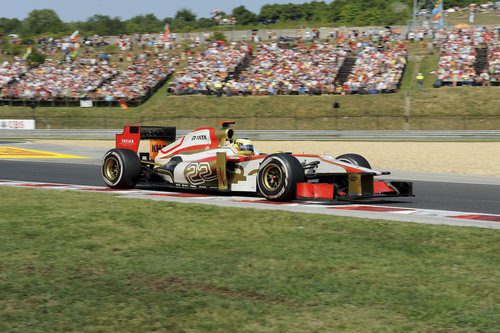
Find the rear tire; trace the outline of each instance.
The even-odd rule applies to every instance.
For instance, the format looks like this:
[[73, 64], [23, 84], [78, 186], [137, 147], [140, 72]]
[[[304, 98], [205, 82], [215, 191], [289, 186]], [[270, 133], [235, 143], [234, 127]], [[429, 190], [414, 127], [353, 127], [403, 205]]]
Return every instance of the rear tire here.
[[290, 201], [296, 198], [296, 191], [297, 183], [304, 181], [305, 175], [301, 164], [294, 156], [287, 154], [272, 154], [265, 158], [260, 166], [257, 178], [258, 188], [260, 192], [269, 200], [274, 201]]
[[371, 169], [371, 166], [369, 162], [362, 156], [358, 154], [348, 153], [350, 154], [344, 154], [337, 157], [336, 158], [337, 160], [355, 165], [366, 168]]
[[107, 186], [117, 189], [127, 189], [135, 187], [139, 180], [141, 175], [141, 163], [136, 153], [128, 149], [116, 148], [110, 150], [104, 155], [101, 168], [101, 172], [103, 179]]

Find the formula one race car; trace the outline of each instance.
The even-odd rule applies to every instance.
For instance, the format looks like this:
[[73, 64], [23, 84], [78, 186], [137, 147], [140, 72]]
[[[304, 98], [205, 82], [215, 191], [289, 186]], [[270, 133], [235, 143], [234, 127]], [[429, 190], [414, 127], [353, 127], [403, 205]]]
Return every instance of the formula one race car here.
[[[185, 189], [259, 193], [270, 201], [289, 201], [298, 198], [338, 200], [349, 200], [379, 197], [404, 197], [413, 196], [411, 182], [375, 180], [375, 176], [386, 175], [390, 173], [372, 170], [367, 160], [358, 154], [344, 154], [335, 158], [324, 155], [281, 153], [267, 154], [259, 153], [248, 139], [237, 139], [231, 126], [235, 122], [225, 121], [220, 123], [220, 128], [209, 127], [197, 129], [177, 139], [175, 127], [125, 126], [123, 133], [116, 135], [116, 148], [110, 150], [104, 155], [101, 168], [104, 181], [110, 188], [125, 189], [135, 187], [139, 182]], [[145, 145], [149, 139], [149, 151], [139, 152], [141, 139]]]

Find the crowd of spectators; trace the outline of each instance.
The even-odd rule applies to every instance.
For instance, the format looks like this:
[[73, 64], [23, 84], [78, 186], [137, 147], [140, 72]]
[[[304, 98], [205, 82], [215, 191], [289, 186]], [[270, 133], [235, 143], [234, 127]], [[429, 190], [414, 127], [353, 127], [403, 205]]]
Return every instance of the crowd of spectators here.
[[454, 85], [461, 84], [472, 84], [476, 75], [474, 67], [477, 55], [475, 47], [474, 36], [473, 29], [460, 29], [449, 32], [446, 40], [442, 45], [441, 50], [441, 54], [438, 65], [438, 69], [436, 73], [438, 79], [444, 84], [448, 84], [453, 83]]
[[179, 95], [205, 93], [220, 90], [228, 79], [237, 72], [238, 67], [242, 65], [246, 60], [251, 51], [250, 45], [231, 43], [230, 45], [220, 42], [216, 42], [204, 50], [193, 55], [192, 54], [187, 57], [187, 65], [184, 70], [178, 72], [177, 76], [172, 80], [169, 91]]
[[275, 43], [267, 45], [262, 45], [257, 49], [249, 66], [236, 79], [226, 82], [233, 93], [259, 95], [298, 94], [313, 94], [332, 93], [338, 72], [347, 55], [347, 51], [330, 44], [323, 44], [319, 43], [306, 47], [282, 48]]
[[[189, 94], [246, 95], [312, 95], [340, 93], [345, 94], [384, 93], [397, 91], [407, 63], [407, 43], [418, 41], [440, 48], [440, 59], [435, 73], [441, 84], [461, 85], [498, 83], [500, 79], [500, 44], [498, 38], [498, 30], [466, 26], [460, 29], [446, 30], [421, 29], [406, 35], [397, 30], [388, 28], [363, 30], [333, 29], [321, 42], [318, 30], [313, 42], [305, 40], [303, 31], [292, 42], [283, 43], [274, 35], [268, 43], [255, 43], [254, 48], [246, 43], [211, 42], [201, 45], [197, 39], [178, 56], [173, 56], [176, 47], [178, 51], [182, 44], [175, 44], [171, 39], [166, 43], [160, 34], [152, 34], [110, 37], [85, 37], [41, 38], [36, 41], [34, 46], [47, 55], [48, 59], [37, 67], [29, 68], [24, 58], [18, 57], [0, 64], [0, 100], [59, 100], [63, 99], [77, 101], [84, 99], [105, 102], [140, 100], [147, 98], [168, 80], [181, 59], [188, 64], [174, 76], [169, 86], [169, 92], [179, 95]], [[478, 70], [478, 48], [486, 53], [484, 69]], [[117, 50], [112, 57], [102, 46], [114, 45]], [[354, 65], [347, 70], [342, 66], [348, 57]], [[342, 67], [344, 72], [340, 81], [339, 74]], [[189, 49], [202, 49], [196, 52]]]
[[92, 92], [87, 97], [93, 100], [103, 100], [108, 102], [120, 100], [127, 100], [127, 101], [140, 99], [153, 93], [166, 81], [173, 72], [172, 65], [167, 54], [160, 54], [152, 59], [146, 52], [139, 56], [135, 62], [124, 71], [115, 76], [101, 85]]
[[[127, 101], [147, 98], [163, 84], [170, 76], [174, 67], [179, 61], [178, 57], [169, 56], [161, 43], [160, 34], [108, 37], [104, 38], [98, 36], [81, 38], [75, 34], [71, 37], [57, 38], [40, 38], [35, 41], [35, 48], [49, 56], [45, 62], [33, 68], [28, 67], [25, 58], [15, 57], [13, 62], [6, 61], [0, 65], [0, 100], [29, 102], [34, 101], [73, 101], [77, 102], [83, 99], [92, 99], [98, 101]], [[100, 48], [112, 44], [120, 51], [111, 62], [111, 55]]]
[[[436, 86], [443, 85], [471, 85], [476, 84], [489, 85], [490, 81], [493, 77], [497, 77], [495, 73], [498, 59], [498, 54], [495, 50], [495, 46], [498, 42], [498, 33], [494, 30], [488, 30], [483, 27], [464, 27], [460, 29], [455, 29], [447, 33], [446, 38], [441, 47], [441, 53], [436, 74], [438, 82]], [[483, 72], [477, 73], [475, 66], [478, 56], [477, 49], [488, 49]]]
[[389, 46], [383, 47], [376, 47], [369, 44], [365, 44], [362, 50], [357, 56], [356, 62], [343, 87], [339, 87], [344, 93], [381, 93], [396, 92], [399, 87], [400, 82], [406, 66], [408, 53], [404, 44], [400, 44], [396, 47]]
[[113, 45], [117, 47], [122, 51], [134, 49], [141, 49], [143, 50], [154, 47], [156, 45], [162, 46], [162, 34], [155, 33], [151, 34], [139, 34], [127, 35], [109, 36], [105, 37], [96, 35], [92, 36], [80, 36], [78, 32], [75, 32], [75, 34], [71, 36], [67, 36], [59, 38], [49, 37], [43, 37], [39, 38], [34, 41], [37, 48], [45, 54], [68, 54], [75, 50], [86, 47], [91, 48], [95, 50], [109, 45]]
[[385, 28], [371, 28], [363, 30], [353, 30], [342, 28], [334, 29], [328, 34], [327, 39], [339, 46], [349, 47], [353, 51], [359, 50], [363, 43], [377, 44], [389, 42], [401, 42], [404, 38], [400, 29], [392, 29], [390, 26]]
[[45, 54], [52, 55], [58, 55], [62, 53], [65, 57], [81, 47], [99, 47], [108, 45], [112, 42], [107, 38], [97, 36], [80, 38], [78, 35], [73, 38], [69, 36], [59, 38], [49, 37], [44, 37], [38, 38], [35, 42], [36, 47]]
[[81, 58], [77, 61], [71, 62], [57, 61], [49, 59], [43, 64], [20, 75], [16, 74], [9, 82], [1, 87], [0, 94], [0, 99], [38, 101], [67, 100], [78, 101], [82, 99], [87, 99], [110, 102], [115, 101], [130, 101], [148, 97], [158, 89], [168, 79], [172, 72], [172, 60], [165, 54], [149, 55], [142, 53], [125, 71], [120, 71], [116, 65], [111, 65], [106, 61]]
[[497, 39], [497, 41], [493, 42], [489, 45], [488, 52], [488, 58], [489, 74], [491, 82], [496, 84], [500, 83], [500, 43]]
[[24, 75], [28, 70], [28, 66], [23, 58], [15, 57], [14, 61], [11, 64], [8, 60], [3, 62], [0, 68], [0, 89], [14, 81], [18, 78]]
[[5, 87], [2, 91], [2, 97], [14, 99], [39, 100], [49, 100], [61, 98], [76, 99], [80, 99], [86, 94], [94, 90], [107, 80], [117, 73], [115, 69], [106, 63], [100, 63], [87, 59], [81, 59], [77, 62], [68, 63], [47, 59], [45, 63], [35, 68], [28, 71], [22, 76], [16, 78], [14, 82]]
[[[241, 63], [244, 55], [224, 45], [214, 45], [194, 56], [190, 57], [185, 71], [180, 72], [171, 85], [170, 91], [177, 95], [192, 94], [261, 95], [313, 95], [340, 93], [376, 93], [395, 92], [398, 88], [407, 62], [407, 50], [402, 42], [396, 48], [389, 40], [392, 35], [387, 33], [385, 43], [379, 47], [372, 46], [368, 40], [375, 38], [370, 34], [363, 34], [363, 38], [366, 42], [350, 42], [352, 34], [347, 35], [346, 43], [331, 44], [327, 43], [314, 43], [289, 47], [281, 46], [275, 42], [259, 45], [251, 55], [251, 61], [242, 71], [231, 77], [228, 76], [228, 63], [233, 70]], [[337, 80], [339, 71], [347, 57], [353, 57], [357, 59], [346, 83], [342, 84]], [[384, 39], [382, 34], [376, 37]]]

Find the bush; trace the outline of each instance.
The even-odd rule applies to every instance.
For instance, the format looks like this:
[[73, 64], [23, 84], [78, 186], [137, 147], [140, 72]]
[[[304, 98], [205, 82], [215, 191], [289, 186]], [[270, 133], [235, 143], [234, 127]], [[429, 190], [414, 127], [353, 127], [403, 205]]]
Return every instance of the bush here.
[[210, 38], [207, 39], [212, 42], [221, 40], [222, 41], [227, 42], [226, 36], [221, 32], [219, 31], [215, 31]]
[[35, 44], [34, 40], [30, 38], [24, 38], [21, 40], [21, 44], [26, 45], [31, 45]]
[[29, 66], [32, 67], [36, 67], [44, 63], [46, 58], [43, 54], [39, 52], [35, 49], [33, 49], [26, 59]]
[[105, 46], [99, 50], [103, 50], [101, 51], [108, 54], [116, 54], [120, 52], [120, 51], [119, 47], [113, 44], [110, 44]]
[[26, 48], [24, 45], [10, 44], [5, 44], [4, 49], [6, 54], [13, 56], [17, 56], [21, 55], [25, 53]]

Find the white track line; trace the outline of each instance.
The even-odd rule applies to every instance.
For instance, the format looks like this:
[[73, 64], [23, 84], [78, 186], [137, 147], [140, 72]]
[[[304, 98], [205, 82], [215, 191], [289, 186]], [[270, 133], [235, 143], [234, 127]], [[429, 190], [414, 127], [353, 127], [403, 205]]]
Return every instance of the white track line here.
[[33, 188], [55, 190], [88, 191], [89, 192], [110, 193], [131, 199], [142, 199], [216, 205], [220, 206], [277, 210], [343, 216], [347, 216], [374, 219], [382, 219], [405, 222], [412, 222], [428, 224], [435, 224], [500, 229], [500, 215], [466, 212], [400, 207], [364, 204], [340, 204], [336, 202], [331, 204], [312, 201], [298, 201], [287, 203], [281, 203], [271, 202], [259, 197], [250, 197], [202, 194], [194, 192], [180, 192], [161, 190], [160, 191], [135, 189], [129, 190], [114, 190], [106, 187], [20, 181], [0, 180], [0, 186], [24, 188]]

